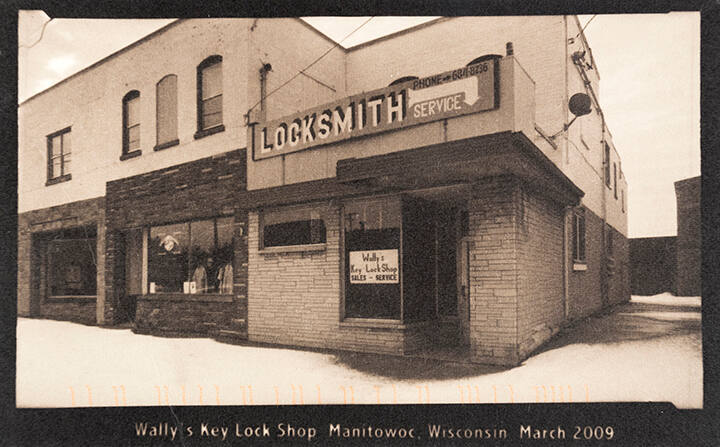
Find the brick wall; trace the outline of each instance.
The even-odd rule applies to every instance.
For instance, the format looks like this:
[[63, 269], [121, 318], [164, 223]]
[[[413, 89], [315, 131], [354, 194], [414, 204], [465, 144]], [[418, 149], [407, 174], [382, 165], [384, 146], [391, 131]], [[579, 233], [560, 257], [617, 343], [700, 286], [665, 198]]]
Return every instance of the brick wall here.
[[[581, 318], [591, 314], [606, 306], [629, 301], [630, 297], [630, 274], [629, 243], [627, 238], [615, 228], [606, 224], [607, 233], [606, 238], [612, 237], [612, 255], [607, 249], [607, 260], [604, 259], [603, 242], [603, 223], [601, 218], [587, 208], [585, 210], [587, 271], [574, 271], [571, 257], [571, 250], [568, 250], [569, 319]], [[572, 237], [572, 224], [568, 219], [569, 236]]]
[[[97, 309], [102, 307], [105, 293], [104, 280], [105, 241], [103, 237], [105, 198], [96, 198], [18, 214], [18, 286], [17, 295], [19, 316], [47, 318], [76, 321], [88, 324], [103, 323], [98, 318]], [[44, 263], [44, 239], [52, 232], [79, 227], [94, 227], [97, 232], [97, 279], [98, 288], [96, 298], [49, 299], [45, 296]]]
[[[217, 297], [184, 296], [179, 294], [168, 297], [149, 295], [138, 297], [136, 312], [136, 329], [140, 332], [153, 332], [157, 331], [230, 336], [240, 338], [246, 338], [247, 288], [247, 213], [236, 209], [237, 194], [245, 189], [245, 149], [233, 151], [107, 183], [108, 248], [107, 253], [106, 286], [108, 296], [123, 289], [122, 231], [126, 229], [234, 214], [234, 283], [232, 300], [217, 301]], [[113, 296], [115, 305], [120, 297]]]
[[677, 203], [677, 225], [676, 282], [678, 295], [685, 296], [696, 296], [701, 294], [701, 223], [700, 200], [701, 184], [700, 177], [689, 178], [675, 183]]
[[629, 239], [630, 257], [630, 271], [631, 293], [637, 295], [653, 295], [664, 292], [675, 291], [676, 237], [651, 237], [649, 238], [635, 238]]
[[629, 301], [630, 297], [630, 264], [629, 259], [630, 255], [629, 240], [614, 227], [609, 227], [609, 237], [612, 237], [612, 252], [609, 256], [608, 265], [608, 304], [611, 305]]
[[564, 236], [563, 217], [563, 207], [529, 188], [523, 186], [516, 191], [518, 198], [518, 323], [519, 356], [523, 359], [552, 335], [558, 331], [565, 317], [564, 283], [563, 276], [563, 240]]
[[567, 222], [569, 239], [567, 252], [568, 258], [568, 284], [569, 318], [574, 320], [591, 314], [603, 307], [602, 277], [604, 268], [603, 251], [602, 219], [588, 209], [585, 209], [586, 245], [586, 262], [587, 270], [574, 271], [573, 266], [571, 245], [572, 235], [572, 222], [569, 216]]
[[482, 363], [505, 364], [517, 364], [519, 360], [517, 349], [518, 333], [517, 317], [518, 293], [516, 208], [517, 184], [514, 180], [507, 178], [500, 178], [474, 185], [473, 196], [468, 205], [469, 216], [470, 260], [470, 323], [471, 355], [473, 360]]
[[313, 206], [326, 207], [326, 248], [322, 251], [263, 254], [259, 252], [258, 212], [249, 212], [248, 227], [249, 278], [248, 301], [248, 338], [254, 341], [288, 345], [340, 349], [367, 352], [403, 354], [404, 350], [404, 329], [397, 327], [360, 327], [340, 322], [341, 300], [340, 261], [340, 208], [323, 202]]

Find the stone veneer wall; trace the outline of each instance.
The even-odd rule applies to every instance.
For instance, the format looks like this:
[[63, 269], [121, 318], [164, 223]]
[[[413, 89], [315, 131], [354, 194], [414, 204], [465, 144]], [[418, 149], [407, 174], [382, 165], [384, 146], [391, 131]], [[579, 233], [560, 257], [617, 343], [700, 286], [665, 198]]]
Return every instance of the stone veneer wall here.
[[234, 262], [234, 284], [232, 297], [173, 294], [169, 295], [145, 295], [138, 297], [136, 311], [136, 330], [140, 332], [164, 332], [215, 335], [246, 338], [247, 290], [247, 212], [236, 209], [237, 195], [245, 189], [246, 156], [244, 148], [163, 169], [107, 183], [108, 246], [106, 280], [107, 294], [122, 289], [123, 256], [115, 256], [122, 251], [121, 232], [127, 229], [205, 218], [233, 215], [235, 243]]
[[[104, 307], [105, 291], [104, 284], [105, 242], [105, 200], [101, 197], [18, 214], [18, 286], [17, 295], [19, 316], [30, 317], [42, 317], [54, 319], [75, 321], [90, 324], [104, 324]], [[45, 233], [87, 226], [95, 227], [97, 232], [97, 294], [95, 298], [48, 299], [45, 295], [43, 257], [40, 252], [44, 244], [42, 240]]]

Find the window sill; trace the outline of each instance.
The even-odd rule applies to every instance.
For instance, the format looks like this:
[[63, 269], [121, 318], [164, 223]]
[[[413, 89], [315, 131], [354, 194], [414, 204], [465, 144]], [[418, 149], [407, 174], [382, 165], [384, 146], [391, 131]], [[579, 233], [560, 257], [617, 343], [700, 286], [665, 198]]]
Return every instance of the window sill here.
[[120, 156], [120, 160], [123, 161], [140, 156], [142, 152], [140, 149], [125, 153], [124, 153]]
[[585, 263], [574, 262], [573, 265], [573, 271], [587, 271], [587, 264]]
[[224, 124], [220, 124], [222, 125], [215, 126], [207, 129], [199, 130], [194, 134], [194, 139], [198, 139], [221, 132], [225, 130], [225, 128]]
[[46, 185], [47, 186], [53, 185], [59, 183], [65, 182], [71, 180], [71, 174], [67, 174], [62, 176], [50, 179], [47, 180]]
[[94, 295], [61, 295], [57, 296], [46, 296], [45, 301], [46, 303], [53, 302], [57, 303], [62, 302], [67, 302], [90, 301], [96, 301], [97, 297]]
[[339, 323], [341, 328], [365, 328], [376, 329], [399, 330], [405, 330], [408, 326], [404, 324], [399, 320], [371, 319], [355, 318], [347, 318]]
[[258, 254], [275, 254], [279, 253], [302, 252], [317, 252], [326, 250], [326, 243], [322, 243], [318, 244], [311, 244], [288, 246], [268, 247], [258, 250]]
[[146, 294], [137, 296], [139, 300], [158, 301], [169, 301], [202, 302], [221, 302], [228, 303], [233, 302], [233, 295], [209, 294], [195, 294], [173, 293], [158, 293], [154, 294]]
[[158, 151], [169, 148], [175, 146], [179, 144], [179, 139], [175, 139], [175, 140], [170, 141], [156, 145], [153, 149], [154, 151]]

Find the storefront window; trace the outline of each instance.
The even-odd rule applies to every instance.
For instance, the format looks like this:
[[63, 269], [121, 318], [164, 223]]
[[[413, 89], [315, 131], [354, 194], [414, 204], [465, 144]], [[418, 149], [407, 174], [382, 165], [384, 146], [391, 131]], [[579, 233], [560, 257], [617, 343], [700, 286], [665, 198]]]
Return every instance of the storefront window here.
[[263, 248], [300, 245], [319, 244], [326, 242], [326, 231], [324, 215], [322, 209], [304, 208], [306, 209], [291, 208], [287, 209], [265, 211], [262, 215], [262, 234]]
[[400, 249], [402, 216], [400, 198], [395, 198], [355, 201], [346, 204], [343, 211], [345, 244], [345, 269], [346, 273], [345, 318], [400, 319], [401, 300], [400, 295]]
[[96, 296], [96, 277], [97, 271], [95, 259], [96, 243], [96, 238], [82, 238], [78, 239], [59, 239], [48, 241], [48, 296], [53, 297], [76, 296]]
[[233, 218], [227, 217], [154, 227], [150, 228], [150, 239], [148, 249], [148, 276], [150, 293], [231, 294], [233, 281]]

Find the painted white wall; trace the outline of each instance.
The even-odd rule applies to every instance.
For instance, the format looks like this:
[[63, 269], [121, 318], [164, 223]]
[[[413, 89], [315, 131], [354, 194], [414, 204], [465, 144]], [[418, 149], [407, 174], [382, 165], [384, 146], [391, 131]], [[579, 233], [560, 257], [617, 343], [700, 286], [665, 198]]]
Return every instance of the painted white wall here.
[[[195, 19], [181, 21], [26, 101], [19, 107], [19, 213], [105, 195], [105, 182], [247, 146], [245, 114], [260, 98], [259, 68], [269, 62], [274, 68], [268, 75], [267, 93], [272, 92], [335, 44], [297, 19]], [[491, 53], [505, 55], [507, 41], [513, 43], [516, 66], [532, 81], [522, 83], [525, 108], [534, 105], [535, 122], [548, 134], [555, 134], [571, 117], [566, 105], [570, 95], [585, 89], [569, 55], [584, 46], [583, 38], [576, 38], [580, 24], [574, 16], [518, 16], [510, 17], [461, 17], [445, 19], [347, 50], [335, 48], [311, 68], [268, 97], [266, 110], [268, 120], [354, 94], [383, 87], [397, 78], [408, 75], [425, 76], [460, 67], [479, 56]], [[583, 203], [599, 216], [603, 214], [602, 198], [605, 193], [608, 222], [622, 233], [627, 235], [627, 208], [622, 212], [620, 191], [616, 200], [612, 191], [602, 186], [602, 139], [600, 115], [595, 113], [578, 119], [565, 135], [557, 137], [557, 150], [530, 129], [525, 134], [586, 193]], [[226, 131], [197, 140], [192, 137], [196, 130], [196, 65], [211, 54], [223, 55], [223, 115]], [[178, 75], [179, 145], [156, 153], [152, 148], [155, 144], [155, 84], [169, 73]], [[72, 129], [72, 180], [46, 187], [46, 135], [71, 125]], [[133, 88], [141, 91], [141, 156], [120, 162], [122, 139], [122, 97]], [[334, 174], [322, 148], [286, 157], [314, 179]], [[273, 172], [285, 171], [281, 157], [265, 160], [259, 172], [249, 157], [248, 175], [250, 188], [277, 185]], [[599, 92], [599, 69], [588, 70], [594, 91]], [[625, 191], [627, 205], [627, 180], [618, 174], [618, 187]], [[294, 173], [282, 181], [302, 181], [307, 176]], [[379, 146], [391, 134], [366, 140]], [[613, 149], [611, 162], [619, 162], [618, 152]], [[362, 151], [353, 150], [352, 156], [362, 156]], [[359, 144], [345, 143], [348, 149]], [[526, 122], [514, 127], [527, 128]]]
[[[243, 116], [247, 109], [247, 31], [250, 19], [228, 19], [216, 20], [194, 19], [172, 24], [151, 37], [29, 99], [19, 107], [18, 209], [22, 212], [105, 195], [106, 182], [245, 147], [246, 128]], [[226, 131], [196, 140], [192, 137], [197, 130], [196, 103], [196, 66], [213, 53], [223, 56], [223, 120]], [[167, 74], [176, 74], [178, 78], [178, 146], [155, 152], [156, 139], [155, 84]], [[72, 133], [72, 180], [46, 187], [47, 135], [69, 126]], [[122, 147], [122, 98], [129, 90], [140, 90], [141, 126], [141, 156], [120, 162]]]

